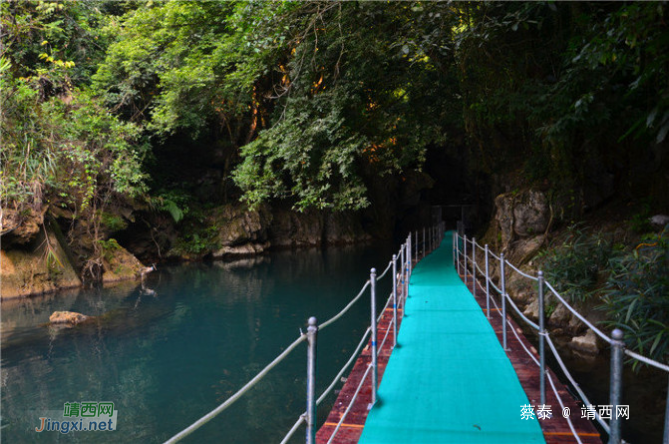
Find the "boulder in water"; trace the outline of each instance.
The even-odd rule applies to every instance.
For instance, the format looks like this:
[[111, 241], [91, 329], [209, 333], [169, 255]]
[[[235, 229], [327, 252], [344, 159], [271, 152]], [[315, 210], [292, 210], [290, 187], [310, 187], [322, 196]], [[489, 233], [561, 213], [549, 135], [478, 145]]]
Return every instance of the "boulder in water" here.
[[68, 311], [56, 311], [50, 316], [49, 320], [51, 324], [63, 324], [67, 325], [72, 326], [79, 324], [89, 319], [89, 316], [84, 315], [80, 313]]

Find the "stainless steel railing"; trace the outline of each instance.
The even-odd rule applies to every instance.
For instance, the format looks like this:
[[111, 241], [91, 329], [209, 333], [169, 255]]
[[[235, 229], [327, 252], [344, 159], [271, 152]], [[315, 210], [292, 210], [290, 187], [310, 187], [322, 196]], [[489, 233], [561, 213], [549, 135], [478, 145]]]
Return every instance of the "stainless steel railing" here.
[[[269, 364], [238, 391], [221, 404], [164, 443], [169, 444], [178, 442], [213, 419], [242, 397], [303, 342], [307, 342], [307, 378], [306, 411], [302, 413], [280, 443], [287, 443], [302, 424], [306, 424], [306, 444], [315, 444], [317, 406], [321, 404], [332, 391], [337, 383], [359, 354], [371, 332], [372, 354], [372, 362], [365, 372], [350, 403], [328, 442], [333, 440], [340, 428], [346, 416], [354, 404], [370, 373], [372, 374], [372, 405], [377, 401], [378, 379], [378, 350], [383, 348], [392, 327], [393, 333], [393, 348], [397, 345], [398, 310], [402, 307], [402, 316], [405, 312], [405, 305], [408, 294], [409, 281], [414, 262], [418, 261], [419, 256], [423, 258], [438, 246], [445, 229], [443, 222], [432, 227], [423, 228], [422, 243], [418, 242], [419, 234], [418, 230], [408, 235], [406, 240], [380, 276], [376, 277], [376, 269], [371, 268], [370, 279], [365, 282], [360, 291], [342, 310], [318, 326], [316, 317], [309, 318], [307, 332], [303, 333]], [[370, 289], [370, 327], [366, 330], [354, 352], [337, 374], [329, 386], [317, 399], [315, 398], [317, 346], [318, 332], [331, 325], [342, 317], [365, 295], [368, 288]], [[385, 277], [392, 268], [393, 288], [380, 315], [376, 316], [376, 283]], [[381, 344], [377, 348], [377, 324], [392, 302], [393, 315]]]
[[[506, 302], [510, 304], [518, 316], [528, 325], [538, 332], [539, 350], [539, 360], [533, 354], [522, 342], [514, 328], [510, 329], [528, 354], [540, 369], [540, 387], [541, 405], [546, 403], [546, 379], [563, 409], [564, 404], [546, 367], [545, 361], [546, 355], [545, 344], [547, 344], [557, 362], [585, 405], [592, 405], [571, 374], [558, 352], [545, 326], [545, 287], [568, 310], [611, 347], [611, 368], [609, 398], [611, 407], [620, 405], [623, 380], [623, 354], [627, 356], [669, 373], [669, 366], [646, 357], [627, 349], [623, 341], [623, 331], [615, 328], [610, 337], [585, 318], [559, 294], [551, 284], [544, 279], [543, 273], [540, 269], [535, 276], [528, 274], [506, 260], [503, 252], [498, 256], [491, 252], [487, 244], [482, 247], [476, 242], [475, 238], [469, 239], [462, 232], [458, 223], [458, 231], [454, 236], [453, 244], [455, 263], [458, 273], [463, 275], [466, 285], [470, 276], [472, 280], [472, 294], [476, 295], [477, 271], [485, 282], [487, 315], [490, 320], [489, 308], [491, 301], [499, 313], [499, 307], [489, 291], [491, 287], [498, 293], [501, 302], [502, 334], [502, 346], [507, 351], [507, 325], [509, 321], [506, 314]], [[506, 291], [506, 269], [536, 283], [538, 303], [538, 324], [532, 321], [520, 311]], [[621, 426], [618, 415], [612, 415], [607, 423], [595, 409], [595, 418], [601, 426], [609, 435], [609, 444], [623, 444], [620, 430]], [[490, 273], [489, 265], [490, 257], [497, 259], [500, 269], [499, 286], [495, 284]], [[669, 444], [669, 394], [665, 413], [664, 434], [663, 443]], [[485, 260], [485, 271], [481, 270], [476, 261], [476, 249], [483, 252]], [[568, 423], [577, 443], [582, 442], [567, 416]]]

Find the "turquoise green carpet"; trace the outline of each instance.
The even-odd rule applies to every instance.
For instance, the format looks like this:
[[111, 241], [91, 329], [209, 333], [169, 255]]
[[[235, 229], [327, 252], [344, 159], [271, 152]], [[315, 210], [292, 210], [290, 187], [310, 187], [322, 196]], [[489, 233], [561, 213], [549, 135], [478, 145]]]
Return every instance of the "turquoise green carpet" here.
[[402, 323], [398, 337], [399, 347], [393, 351], [378, 391], [380, 402], [371, 410], [359, 444], [462, 443], [520, 444], [545, 442], [538, 421], [521, 419], [521, 405], [530, 404], [513, 369], [484, 313], [457, 275], [452, 263], [451, 234], [449, 232], [438, 249], [419, 263], [412, 274], [405, 318]]

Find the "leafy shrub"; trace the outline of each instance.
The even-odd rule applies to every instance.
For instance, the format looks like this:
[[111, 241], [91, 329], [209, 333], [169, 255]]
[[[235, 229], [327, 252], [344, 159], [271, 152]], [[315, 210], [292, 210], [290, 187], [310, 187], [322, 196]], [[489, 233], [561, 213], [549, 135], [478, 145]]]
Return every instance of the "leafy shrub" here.
[[570, 234], [567, 240], [560, 246], [545, 254], [544, 271], [546, 277], [556, 289], [572, 301], [584, 301], [590, 298], [601, 282], [600, 276], [607, 271], [609, 259], [617, 253], [611, 241], [601, 233], [590, 235], [583, 233], [576, 224], [570, 228]]
[[176, 223], [180, 222], [190, 213], [189, 203], [192, 199], [188, 193], [182, 190], [175, 189], [167, 191], [161, 189], [155, 197], [149, 197], [149, 205], [155, 210], [168, 212]]
[[122, 248], [114, 238], [111, 238], [107, 240], [98, 240], [98, 243], [102, 251], [102, 256], [105, 260], [110, 261], [113, 259], [115, 253]]
[[101, 212], [100, 217], [101, 223], [108, 229], [113, 232], [124, 230], [128, 227], [128, 223], [124, 220], [122, 216], [113, 213], [107, 212]]
[[628, 254], [611, 260], [612, 272], [608, 280], [605, 300], [605, 307], [611, 320], [609, 323], [611, 327], [617, 326], [625, 331], [627, 344], [640, 353], [665, 362], [669, 351], [669, 224], [661, 234], [648, 239]]

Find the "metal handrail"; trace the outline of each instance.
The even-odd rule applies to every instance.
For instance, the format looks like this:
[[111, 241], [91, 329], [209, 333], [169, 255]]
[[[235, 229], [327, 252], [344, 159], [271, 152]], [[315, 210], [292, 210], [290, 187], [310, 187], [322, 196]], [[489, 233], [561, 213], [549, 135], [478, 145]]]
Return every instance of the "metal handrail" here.
[[496, 286], [492, 280], [493, 279], [489, 279], [489, 281], [488, 281], [492, 287], [496, 290], [497, 293], [501, 295], [502, 294], [502, 290], [498, 287]]
[[[656, 361], [627, 349], [622, 341], [623, 334], [621, 330], [613, 330], [614, 339], [608, 336], [596, 327], [570, 305], [554, 288], [550, 283], [545, 281], [542, 272], [538, 272], [538, 277], [532, 276], [524, 272], [503, 258], [503, 254], [499, 257], [493, 254], [489, 249], [485, 249], [486, 259], [491, 255], [499, 260], [501, 265], [507, 265], [522, 276], [538, 283], [540, 307], [539, 319], [542, 326], [544, 321], [543, 304], [543, 286], [545, 285], [562, 304], [589, 328], [612, 347], [611, 400], [618, 400], [622, 389], [622, 358], [623, 354], [669, 373], [669, 366]], [[591, 404], [570, 373], [560, 356], [548, 332], [522, 314], [511, 298], [505, 293], [504, 272], [502, 267], [502, 280], [501, 289], [495, 285], [488, 273], [484, 273], [475, 263], [471, 268], [473, 278], [477, 269], [486, 278], [486, 284], [491, 284], [502, 298], [502, 302], [508, 300], [522, 319], [528, 324], [539, 330], [540, 340], [540, 363], [524, 345], [513, 327], [512, 331], [525, 350], [532, 358], [536, 364], [543, 368], [540, 373], [544, 374], [543, 365], [544, 359], [543, 341], [548, 342], [550, 349], [564, 373], [574, 387], [585, 404]], [[605, 431], [609, 434], [610, 442], [617, 443], [624, 442], [620, 436], [620, 421], [612, 418], [608, 424], [596, 410], [595, 417]], [[460, 239], [463, 239], [465, 248], [469, 240], [456, 233], [456, 239], [453, 245], [456, 250], [454, 255], [457, 259], [458, 267], [464, 261], [464, 274], [466, 278], [469, 260], [466, 253], [460, 251]], [[542, 376], [541, 398], [545, 399], [543, 377], [547, 378], [562, 407], [564, 406], [548, 371]], [[669, 438], [669, 396], [665, 417], [665, 443]], [[581, 442], [568, 417], [569, 426], [577, 441]], [[505, 335], [507, 320], [504, 314], [500, 314], [503, 319], [503, 331]], [[473, 237], [471, 244], [481, 249]], [[496, 300], [491, 297], [494, 305], [498, 308]]]
[[[547, 378], [551, 386], [553, 391], [557, 396], [556, 396], [560, 405], [560, 408], [564, 411], [565, 407], [561, 397], [556, 387], [550, 374], [547, 372]], [[578, 444], [582, 444], [582, 442], [572, 423], [570, 416], [567, 415], [565, 419], [566, 419], [570, 429]]]
[[669, 372], [669, 366], [658, 362], [639, 354], [632, 351], [628, 349], [625, 349], [624, 352], [627, 355], [633, 358], [666, 372]]
[[[612, 339], [596, 327], [571, 306], [554, 288], [548, 281], [544, 281], [544, 283], [554, 296], [556, 296], [563, 305], [604, 341], [611, 345]], [[631, 357], [669, 373], [669, 366], [629, 350], [625, 348], [625, 354]], [[538, 281], [538, 278], [524, 273], [507, 260], [504, 262], [521, 275], [534, 281]], [[501, 291], [491, 279], [490, 282], [497, 291], [501, 294]], [[494, 255], [489, 251], [489, 255]], [[462, 255], [461, 251], [458, 255]]]
[[387, 267], [382, 273], [381, 275], [377, 277], [377, 281], [381, 280], [387, 273], [391, 267], [392, 265], [392, 261], [390, 261]]
[[[581, 399], [584, 403], [584, 405], [590, 405], [591, 403], [588, 398], [582, 390], [571, 374], [563, 361], [560, 357], [556, 348], [552, 340], [547, 335], [547, 342], [553, 353], [560, 367], [569, 381], [578, 393]], [[597, 411], [596, 417], [601, 426], [602, 426], [608, 434], [610, 432], [610, 428], [608, 424], [600, 417]]]
[[[511, 330], [514, 335], [523, 348], [531, 359], [539, 366], [539, 362], [534, 355], [525, 345], [516, 331], [512, 328]], [[507, 324], [508, 320], [502, 316], [501, 312], [499, 311], [499, 307], [494, 299], [495, 298], [491, 298], [492, 301], [499, 314], [503, 319], [502, 323]]]
[[533, 328], [536, 330], [540, 330], [540, 329], [539, 325], [532, 321], [521, 312], [513, 300], [509, 296], [508, 294], [504, 295], [501, 296], [506, 298], [506, 299], [511, 305], [519, 316], [528, 324]]
[[371, 332], [371, 327], [368, 327], [361, 340], [349, 359], [345, 365], [342, 368], [338, 374], [334, 377], [332, 382], [328, 388], [323, 392], [316, 402], [318, 406], [329, 394], [341, 377], [350, 364], [354, 362], [355, 359], [365, 343], [368, 337]]
[[[552, 351], [558, 363], [569, 380], [578, 392], [585, 404], [590, 404], [590, 402], [586, 395], [584, 394], [568, 370], [558, 353], [549, 335], [546, 332], [545, 336]], [[528, 348], [527, 348], [514, 328], [510, 329], [526, 353], [538, 367], [540, 366], [540, 362]], [[548, 378], [554, 392], [561, 406], [564, 407], [561, 396], [555, 387], [549, 374], [547, 373]], [[608, 434], [609, 426], [600, 418], [597, 419]], [[567, 420], [573, 433], [576, 433], [569, 417], [566, 417]], [[499, 307], [493, 297], [492, 299], [493, 303], [499, 311]], [[512, 301], [511, 298], [506, 295], [507, 299], [515, 306]], [[503, 318], [502, 322], [506, 324], [508, 320]], [[574, 435], [579, 442], [581, 440], [575, 435]], [[595, 414], [599, 417], [599, 412]], [[499, 317], [503, 317], [501, 313]], [[526, 321], [528, 319], [523, 316]], [[534, 328], [538, 329], [538, 325]]]
[[216, 408], [165, 442], [165, 444], [171, 444], [179, 441], [192, 433], [211, 420], [220, 413], [229, 407], [249, 390], [255, 386], [268, 372], [286, 358], [296, 347], [307, 339], [307, 334], [301, 334], [299, 338], [289, 345], [286, 349], [261, 371], [250, 381], [237, 392]]
[[554, 288], [550, 283], [546, 282], [546, 286], [561, 303], [573, 314], [586, 325], [603, 340], [609, 344], [611, 344], [611, 338], [610, 338], [596, 327], [583, 316], [574, 309]]
[[286, 444], [297, 430], [298, 430], [302, 423], [305, 422], [306, 414], [305, 412], [304, 414], [300, 415], [298, 419], [283, 439], [280, 444]]
[[327, 327], [338, 320], [361, 298], [367, 288], [371, 284], [370, 280], [367, 280], [366, 282], [356, 297], [351, 300], [340, 312], [328, 320], [323, 323], [319, 326], [319, 331]]
[[[512, 328], [511, 330], [514, 335], [526, 353], [538, 367], [540, 366], [540, 362], [528, 348], [527, 348], [517, 332]], [[553, 352], [561, 366], [564, 372], [568, 377], [572, 384], [580, 390], [566, 367], [555, 349]], [[562, 398], [555, 386], [549, 373], [547, 372], [546, 374], [553, 391], [560, 404], [561, 408], [564, 408], [564, 403], [562, 402]], [[567, 415], [566, 419], [572, 432], [578, 442], [581, 442], [574, 428], [570, 418]], [[549, 346], [554, 350], [554, 346], [547, 334], [546, 336], [549, 342]], [[584, 402], [589, 403], [589, 399], [582, 393], [582, 398]], [[499, 308], [493, 297], [492, 302], [498, 310]], [[604, 429], [608, 432], [608, 424], [603, 424]], [[502, 319], [502, 323], [507, 323], [508, 319]], [[503, 317], [500, 312], [500, 317]]]
[[505, 259], [505, 263], [522, 276], [526, 278], [530, 279], [534, 281], [538, 281], [538, 278], [534, 276], [527, 274], [518, 268], [513, 265], [512, 263]]

